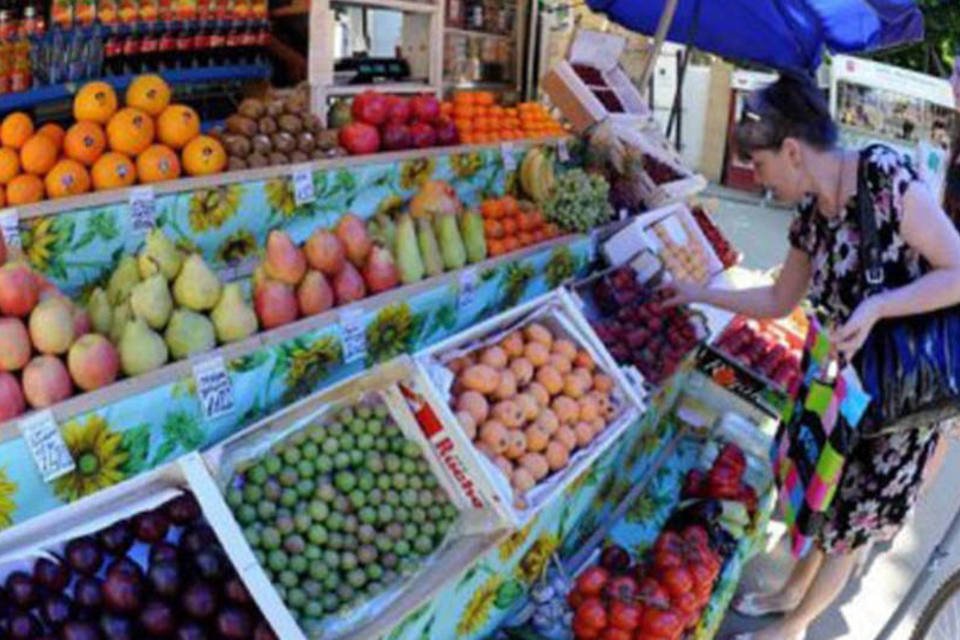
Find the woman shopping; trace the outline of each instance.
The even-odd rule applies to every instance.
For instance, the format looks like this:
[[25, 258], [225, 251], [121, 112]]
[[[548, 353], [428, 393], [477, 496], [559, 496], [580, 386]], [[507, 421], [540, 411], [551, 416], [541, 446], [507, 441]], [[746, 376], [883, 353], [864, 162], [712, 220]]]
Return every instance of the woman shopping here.
[[[672, 304], [700, 302], [757, 318], [785, 317], [805, 297], [827, 313], [830, 336], [840, 356], [852, 361], [879, 324], [949, 308], [960, 303], [960, 236], [926, 186], [899, 153], [883, 145], [871, 145], [858, 151], [837, 146], [837, 131], [820, 90], [807, 78], [789, 75], [751, 97], [735, 135], [740, 153], [754, 162], [757, 180], [783, 201], [797, 204], [798, 210], [789, 232], [790, 250], [774, 285], [739, 291], [713, 289], [685, 283], [674, 285]], [[876, 435], [858, 441], [843, 470], [837, 494], [817, 535], [815, 549], [798, 562], [785, 585], [778, 592], [744, 594], [734, 605], [737, 612], [751, 617], [781, 614], [769, 627], [736, 637], [742, 640], [800, 640], [811, 624], [842, 591], [868, 542], [891, 539], [904, 523], [917, 498], [926, 467], [940, 439], [936, 422], [915, 413], [897, 424], [896, 430], [876, 429]], [[869, 237], [878, 251], [866, 251], [874, 264], [865, 265], [862, 238]], [[872, 404], [863, 423], [881, 420]]]

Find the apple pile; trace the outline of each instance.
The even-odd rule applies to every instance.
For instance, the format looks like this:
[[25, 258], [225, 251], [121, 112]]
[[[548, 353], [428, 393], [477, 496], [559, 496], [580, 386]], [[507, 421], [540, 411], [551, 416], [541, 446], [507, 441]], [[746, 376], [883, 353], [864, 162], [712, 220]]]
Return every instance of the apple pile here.
[[575, 611], [572, 628], [576, 640], [679, 640], [686, 631], [695, 627], [712, 596], [715, 583], [722, 567], [722, 559], [710, 546], [708, 533], [702, 526], [692, 525], [680, 532], [666, 531], [659, 536], [647, 562], [633, 563], [629, 554], [624, 548], [614, 545], [604, 548], [598, 565], [590, 566], [578, 576], [574, 588], [568, 595], [568, 602]]
[[30, 572], [20, 570], [9, 573], [4, 584], [5, 605], [0, 613], [0, 626], [10, 640], [129, 640], [135, 638], [167, 638], [190, 639], [219, 638], [230, 640], [277, 640], [243, 583], [191, 494], [183, 494], [152, 511], [142, 512], [114, 523], [94, 534], [68, 541], [61, 554], [51, 554], [35, 561]]
[[701, 205], [696, 205], [691, 208], [691, 213], [721, 262], [725, 270], [736, 265], [740, 259], [739, 253], [734, 249], [729, 241], [712, 219], [708, 212]]
[[769, 380], [779, 385], [784, 389], [790, 389], [801, 379], [800, 360], [800, 353], [789, 346], [784, 340], [768, 330], [764, 330], [757, 321], [738, 318], [721, 334], [713, 346], [731, 358], [738, 361], [750, 369], [760, 373]]
[[710, 498], [742, 502], [751, 514], [756, 512], [758, 505], [758, 498], [755, 490], [743, 480], [747, 465], [744, 453], [738, 446], [732, 443], [725, 443], [711, 467], [706, 473], [699, 469], [692, 469], [686, 476], [682, 491], [683, 498]]
[[638, 283], [636, 273], [630, 266], [624, 266], [598, 280], [593, 287], [593, 296], [603, 317], [590, 322], [594, 330], [618, 364], [635, 366], [645, 379], [654, 384], [659, 384], [673, 373], [681, 361], [700, 342], [700, 330], [693, 314], [684, 307], [664, 308], [662, 304], [667, 295], [662, 289], [651, 294]]
[[418, 95], [411, 98], [384, 94], [369, 89], [355, 97], [351, 108], [352, 122], [340, 127], [339, 142], [351, 155], [371, 154], [380, 151], [393, 151], [455, 145], [459, 142], [459, 136], [452, 120], [441, 116], [440, 103], [435, 96], [428, 94]]
[[355, 215], [348, 213], [342, 217], [333, 231], [318, 227], [300, 248], [285, 231], [273, 230], [268, 237], [264, 259], [254, 272], [254, 307], [261, 326], [270, 329], [290, 323], [299, 318], [319, 314], [337, 305], [348, 304], [399, 285], [399, 272], [389, 251], [374, 244], [367, 233], [366, 224]]

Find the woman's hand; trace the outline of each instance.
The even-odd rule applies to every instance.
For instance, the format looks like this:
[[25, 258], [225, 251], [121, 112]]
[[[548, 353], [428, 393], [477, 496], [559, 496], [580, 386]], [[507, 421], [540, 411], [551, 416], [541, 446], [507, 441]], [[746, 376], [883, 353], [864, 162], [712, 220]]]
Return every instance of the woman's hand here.
[[661, 287], [660, 289], [666, 297], [662, 305], [667, 308], [685, 305], [692, 303], [705, 301], [705, 287], [692, 282], [679, 280], [674, 280], [669, 283]]
[[846, 357], [849, 362], [863, 345], [875, 325], [882, 317], [880, 299], [875, 296], [867, 299], [860, 303], [854, 312], [843, 326], [836, 330], [832, 336], [835, 348]]

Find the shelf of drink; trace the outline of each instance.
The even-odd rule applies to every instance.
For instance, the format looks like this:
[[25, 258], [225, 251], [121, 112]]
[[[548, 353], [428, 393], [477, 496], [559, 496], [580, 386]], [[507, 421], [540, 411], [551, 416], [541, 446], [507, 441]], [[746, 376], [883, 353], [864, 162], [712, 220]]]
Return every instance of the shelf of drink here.
[[425, 82], [420, 82], [410, 81], [408, 82], [378, 83], [369, 83], [349, 85], [332, 85], [325, 88], [324, 93], [329, 96], [350, 96], [357, 95], [367, 90], [371, 90], [383, 93], [404, 94], [431, 93], [436, 93], [438, 88]]
[[513, 40], [515, 36], [478, 30], [465, 29], [449, 26], [444, 28], [446, 33], [452, 35], [473, 38], [478, 38], [498, 40], [509, 41]]
[[58, 31], [65, 35], [72, 35], [77, 32], [86, 37], [110, 37], [148, 34], [182, 30], [186, 28], [194, 31], [215, 26], [223, 30], [238, 29], [247, 29], [263, 25], [268, 22], [268, 18], [258, 18], [209, 20], [181, 20], [106, 24], [100, 23], [89, 25], [66, 27], [54, 27], [41, 35], [30, 36], [32, 41], [42, 41]]
[[[232, 81], [267, 80], [272, 74], [272, 67], [268, 64], [253, 64], [206, 67], [158, 72], [171, 86], [207, 84]], [[86, 81], [79, 81], [37, 88], [22, 92], [0, 95], [0, 114], [21, 109], [30, 109], [39, 105], [70, 99]], [[102, 78], [119, 90], [125, 89], [136, 76], [132, 74]]]

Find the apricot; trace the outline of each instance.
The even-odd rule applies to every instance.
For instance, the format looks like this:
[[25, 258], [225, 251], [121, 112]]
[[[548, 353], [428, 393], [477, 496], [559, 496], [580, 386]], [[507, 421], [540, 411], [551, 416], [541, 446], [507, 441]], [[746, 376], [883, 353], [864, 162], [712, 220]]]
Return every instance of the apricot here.
[[500, 345], [510, 358], [514, 358], [522, 356], [524, 351], [524, 341], [522, 335], [518, 332], [513, 332], [504, 338]]
[[549, 465], [544, 455], [536, 453], [527, 453], [519, 459], [520, 467], [529, 471], [533, 478], [538, 481], [546, 477], [549, 472]]
[[445, 364], [447, 368], [456, 375], [458, 375], [468, 367], [474, 364], [471, 358], [465, 356], [461, 356], [452, 359]]
[[569, 450], [563, 444], [558, 441], [551, 441], [548, 445], [544, 455], [547, 461], [550, 471], [556, 471], [565, 468], [569, 462]]
[[512, 372], [508, 370], [503, 370], [499, 375], [499, 383], [492, 395], [496, 398], [502, 400], [508, 400], [514, 398], [517, 392], [517, 387], [516, 378]]
[[492, 413], [493, 418], [509, 429], [515, 429], [519, 427], [523, 424], [523, 413], [518, 404], [512, 401], [502, 401], [493, 406]]
[[465, 434], [471, 441], [475, 439], [477, 431], [476, 426], [476, 422], [473, 416], [469, 413], [465, 411], [459, 411], [456, 415], [458, 421]]
[[529, 422], [537, 418], [540, 412], [540, 406], [536, 398], [530, 393], [520, 393], [514, 400], [521, 408], [523, 412], [525, 421]]
[[587, 369], [592, 372], [596, 366], [594, 359], [586, 350], [579, 350], [574, 359], [574, 364], [578, 367], [582, 367]]
[[511, 475], [511, 483], [514, 489], [519, 493], [524, 493], [534, 487], [536, 482], [531, 472], [526, 468], [521, 466], [514, 469]]
[[571, 340], [565, 339], [558, 339], [553, 343], [552, 352], [565, 358], [572, 362], [577, 357], [578, 353], [577, 347]]
[[497, 455], [493, 460], [494, 463], [507, 478], [510, 478], [514, 470], [514, 466], [512, 462], [502, 455]]
[[551, 396], [555, 395], [561, 392], [563, 388], [563, 376], [554, 368], [547, 365], [538, 368], [536, 374], [536, 381], [540, 383]]
[[503, 369], [507, 364], [508, 359], [505, 350], [499, 346], [494, 346], [486, 349], [481, 355], [480, 362], [495, 369]]
[[548, 348], [542, 344], [535, 342], [529, 342], [524, 349], [524, 356], [534, 367], [538, 367], [544, 365], [549, 361], [550, 355]]
[[561, 425], [554, 435], [554, 440], [564, 446], [568, 451], [572, 451], [577, 445], [577, 437], [574, 429], [566, 425]]
[[481, 424], [486, 421], [489, 415], [489, 404], [484, 396], [480, 393], [476, 391], [465, 391], [457, 398], [456, 409], [459, 412], [467, 412], [472, 416], [476, 424]]
[[580, 399], [579, 404], [580, 409], [579, 414], [579, 419], [582, 421], [590, 422], [601, 416], [600, 415], [600, 405], [594, 397], [588, 395]]
[[531, 394], [537, 401], [540, 406], [545, 408], [545, 407], [549, 406], [550, 398], [550, 394], [544, 386], [538, 382], [532, 382], [526, 387], [525, 392]]
[[500, 376], [496, 370], [486, 365], [480, 364], [470, 366], [464, 370], [460, 380], [467, 389], [476, 391], [483, 394], [492, 394], [497, 388], [500, 381]]
[[560, 422], [555, 413], [550, 409], [545, 409], [537, 416], [535, 424], [552, 436], [555, 434], [560, 425]]
[[483, 424], [480, 430], [480, 437], [482, 442], [487, 445], [494, 454], [500, 454], [504, 453], [509, 445], [508, 432], [507, 428], [502, 423], [492, 420]]
[[530, 383], [533, 379], [534, 371], [534, 367], [530, 360], [520, 357], [512, 360], [509, 366], [510, 370], [516, 378], [518, 385], [524, 386]]
[[570, 360], [558, 354], [550, 354], [547, 364], [558, 370], [562, 374], [566, 374], [571, 372], [573, 368], [572, 363]]
[[506, 458], [513, 460], [517, 459], [524, 455], [528, 450], [527, 439], [523, 431], [517, 430], [509, 431], [508, 440], [508, 446], [504, 454]]
[[613, 388], [613, 379], [602, 373], [597, 373], [593, 378], [593, 388], [598, 391], [604, 393], [609, 393]]
[[580, 377], [572, 373], [569, 373], [564, 376], [564, 385], [563, 390], [564, 394], [574, 399], [579, 399], [586, 393], [588, 387]]
[[541, 452], [545, 450], [550, 440], [550, 434], [541, 426], [534, 424], [526, 429], [525, 433], [526, 437], [526, 447], [528, 451], [535, 452]]
[[594, 432], [592, 426], [585, 422], [577, 422], [574, 428], [574, 432], [577, 440], [577, 444], [581, 447], [587, 446], [594, 438]]
[[552, 345], [553, 341], [553, 334], [545, 327], [538, 323], [530, 323], [524, 330], [524, 334], [528, 341], [531, 341], [541, 343], [549, 349]]
[[562, 395], [555, 398], [551, 404], [551, 408], [556, 415], [561, 424], [573, 424], [579, 419], [580, 407], [577, 401], [567, 396]]

